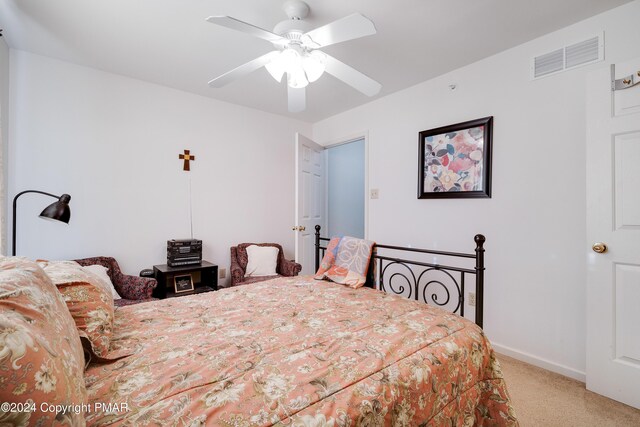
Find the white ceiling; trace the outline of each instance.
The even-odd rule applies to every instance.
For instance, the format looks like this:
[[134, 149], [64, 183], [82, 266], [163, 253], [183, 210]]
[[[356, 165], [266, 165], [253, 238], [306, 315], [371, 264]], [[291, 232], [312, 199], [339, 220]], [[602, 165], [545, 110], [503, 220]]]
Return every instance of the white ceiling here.
[[[286, 18], [279, 0], [1, 0], [0, 5], [0, 26], [10, 47], [28, 51], [218, 99], [312, 122], [337, 114], [373, 100], [326, 74], [307, 88], [307, 110], [301, 113], [288, 113], [286, 86], [276, 82], [262, 69], [221, 89], [212, 89], [206, 84], [210, 79], [271, 50], [272, 46], [266, 41], [208, 23], [204, 19], [211, 15], [228, 15], [269, 30]], [[378, 31], [376, 35], [328, 47], [323, 50], [377, 80], [383, 85], [380, 97], [429, 79], [622, 4], [631, 0], [306, 0], [312, 9], [308, 21], [316, 27], [355, 12], [362, 13], [374, 22]]]

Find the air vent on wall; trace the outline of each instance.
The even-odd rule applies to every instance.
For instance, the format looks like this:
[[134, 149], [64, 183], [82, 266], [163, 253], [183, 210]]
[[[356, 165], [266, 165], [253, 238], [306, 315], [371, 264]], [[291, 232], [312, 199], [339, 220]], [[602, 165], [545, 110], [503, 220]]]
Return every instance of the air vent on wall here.
[[564, 49], [560, 49], [553, 52], [539, 56], [534, 58], [534, 77], [539, 77], [554, 73], [560, 71], [564, 69]]
[[577, 43], [569, 45], [551, 52], [540, 55], [533, 58], [531, 64], [531, 71], [532, 79], [540, 78], [585, 65], [604, 60], [604, 38], [602, 32], [599, 35]]

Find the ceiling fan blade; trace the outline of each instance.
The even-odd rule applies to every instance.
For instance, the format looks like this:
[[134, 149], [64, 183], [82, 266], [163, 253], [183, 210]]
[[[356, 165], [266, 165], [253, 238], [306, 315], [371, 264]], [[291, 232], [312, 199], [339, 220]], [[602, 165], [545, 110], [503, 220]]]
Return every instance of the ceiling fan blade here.
[[306, 107], [306, 88], [293, 88], [287, 85], [288, 91], [288, 108], [289, 112], [295, 113], [304, 111]]
[[381, 84], [362, 73], [329, 55], [326, 55], [325, 64], [326, 68], [325, 71], [330, 74], [359, 91], [368, 96], [374, 96], [379, 93], [382, 87]]
[[285, 44], [289, 43], [287, 39], [264, 29], [228, 16], [211, 16], [207, 18], [208, 22], [228, 28], [264, 39], [273, 43]]
[[218, 88], [226, 85], [237, 79], [245, 76], [269, 63], [271, 61], [281, 52], [278, 51], [272, 51], [223, 74], [211, 80], [208, 84], [212, 87]]
[[310, 31], [303, 35], [301, 39], [305, 45], [314, 48], [322, 47], [366, 36], [375, 34], [376, 30], [373, 22], [364, 16], [356, 13], [340, 19], [328, 24]]

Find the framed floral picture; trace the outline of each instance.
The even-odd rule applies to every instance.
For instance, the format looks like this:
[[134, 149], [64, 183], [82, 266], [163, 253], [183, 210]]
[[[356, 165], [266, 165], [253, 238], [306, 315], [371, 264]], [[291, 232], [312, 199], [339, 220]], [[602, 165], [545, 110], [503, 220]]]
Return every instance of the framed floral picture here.
[[419, 132], [419, 168], [418, 199], [441, 198], [491, 198], [491, 153], [493, 116]]

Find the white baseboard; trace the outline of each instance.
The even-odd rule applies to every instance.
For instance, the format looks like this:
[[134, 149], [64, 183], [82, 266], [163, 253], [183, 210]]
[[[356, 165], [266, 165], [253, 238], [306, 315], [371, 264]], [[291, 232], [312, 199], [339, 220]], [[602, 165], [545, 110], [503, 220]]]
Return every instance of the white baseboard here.
[[511, 348], [494, 342], [490, 342], [496, 352], [530, 364], [582, 382], [586, 382], [586, 373], [539, 357], [534, 355]]

